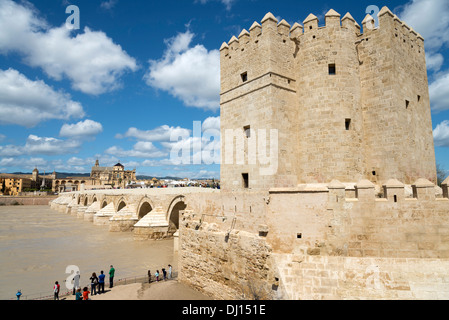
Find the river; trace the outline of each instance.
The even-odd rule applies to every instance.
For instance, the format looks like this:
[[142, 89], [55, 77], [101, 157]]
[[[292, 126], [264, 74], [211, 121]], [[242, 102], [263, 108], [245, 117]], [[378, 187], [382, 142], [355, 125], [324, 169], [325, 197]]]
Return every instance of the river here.
[[14, 299], [18, 289], [22, 290], [23, 297], [33, 297], [40, 293], [51, 294], [54, 282], [59, 281], [62, 291], [67, 291], [65, 280], [74, 275], [72, 270], [66, 273], [67, 267], [75, 266], [80, 270], [81, 278], [81, 285], [88, 284], [92, 272], [99, 274], [102, 269], [107, 275], [111, 264], [115, 269], [115, 280], [147, 274], [149, 268], [153, 273], [171, 264], [176, 272], [177, 260], [173, 250], [173, 240], [145, 241], [134, 241], [132, 232], [120, 233], [109, 232], [107, 226], [96, 226], [91, 223], [79, 218], [52, 210], [49, 206], [0, 206], [0, 300]]

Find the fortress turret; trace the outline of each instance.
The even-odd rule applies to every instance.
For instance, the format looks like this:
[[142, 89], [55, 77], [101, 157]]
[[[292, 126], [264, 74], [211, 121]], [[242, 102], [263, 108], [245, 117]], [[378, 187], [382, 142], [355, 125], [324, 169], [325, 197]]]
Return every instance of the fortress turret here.
[[[260, 23], [256, 22], [221, 47], [221, 119], [223, 146], [222, 150], [221, 181], [224, 189], [266, 189], [272, 187], [294, 187], [302, 183], [329, 182], [335, 179], [344, 182], [352, 182], [364, 179], [380, 184], [392, 178], [411, 183], [421, 176], [433, 182], [437, 181], [423, 38], [398, 18], [385, 6], [379, 13], [379, 26], [375, 26], [373, 17], [368, 14], [362, 22], [363, 31], [349, 12], [343, 16], [331, 9], [325, 14], [325, 25], [320, 28], [318, 18], [311, 13], [302, 23], [289, 24], [284, 20], [278, 21], [272, 13], [267, 13]], [[265, 156], [276, 151], [279, 160], [274, 174], [262, 174], [259, 169], [267, 165]], [[278, 137], [275, 149], [269, 130], [276, 130]], [[265, 130], [266, 138], [259, 135], [259, 130]], [[258, 145], [263, 137], [266, 144]], [[240, 158], [238, 150], [245, 150]]]

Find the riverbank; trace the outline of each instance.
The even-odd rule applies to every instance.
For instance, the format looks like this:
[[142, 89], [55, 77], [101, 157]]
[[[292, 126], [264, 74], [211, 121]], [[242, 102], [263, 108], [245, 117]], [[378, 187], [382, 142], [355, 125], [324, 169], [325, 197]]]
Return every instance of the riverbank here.
[[49, 202], [57, 198], [59, 196], [55, 195], [53, 196], [0, 196], [0, 206], [16, 206], [20, 205], [29, 206], [45, 206], [49, 205]]
[[86, 285], [92, 272], [108, 271], [111, 264], [115, 267], [117, 281], [122, 278], [128, 278], [137, 275], [146, 275], [149, 269], [153, 273], [171, 264], [175, 273], [177, 269], [177, 257], [174, 252], [172, 239], [156, 241], [134, 241], [132, 232], [109, 232], [108, 226], [96, 226], [75, 216], [68, 215], [52, 210], [47, 206], [0, 206], [0, 216], [2, 220], [0, 224], [0, 299], [8, 300], [15, 297], [17, 290], [22, 289], [23, 300], [29, 300], [52, 294], [53, 285], [57, 280], [61, 285], [61, 291], [66, 291], [65, 280], [73, 278], [73, 265], [80, 270], [82, 285]]

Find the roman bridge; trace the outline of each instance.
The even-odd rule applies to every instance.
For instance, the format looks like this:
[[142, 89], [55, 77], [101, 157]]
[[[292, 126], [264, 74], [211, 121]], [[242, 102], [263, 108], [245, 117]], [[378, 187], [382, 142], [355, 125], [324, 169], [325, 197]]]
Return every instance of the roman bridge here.
[[111, 232], [124, 232], [133, 231], [135, 240], [160, 239], [173, 236], [179, 228], [179, 218], [182, 213], [187, 210], [194, 212], [207, 212], [216, 209], [213, 199], [220, 196], [220, 190], [207, 188], [193, 188], [184, 187], [180, 188], [123, 189], [80, 191], [63, 193], [50, 203], [51, 208], [60, 212], [76, 216], [80, 219], [91, 222], [95, 225], [107, 226]]

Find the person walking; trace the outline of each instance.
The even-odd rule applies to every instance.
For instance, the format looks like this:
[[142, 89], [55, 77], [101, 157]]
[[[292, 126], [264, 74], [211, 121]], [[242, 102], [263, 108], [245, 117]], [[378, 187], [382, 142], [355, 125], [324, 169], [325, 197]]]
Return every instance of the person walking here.
[[78, 271], [77, 270], [76, 274], [73, 279], [74, 283], [73, 284], [73, 295], [75, 295], [76, 290], [79, 289], [80, 289], [80, 272]]
[[149, 283], [151, 283], [151, 270], [148, 270]]
[[115, 270], [111, 264], [109, 272], [109, 288], [112, 288], [113, 286], [113, 279], [115, 274]]
[[94, 272], [90, 278], [91, 282], [91, 289], [92, 295], [96, 295], [98, 283], [98, 278], [95, 272]]
[[164, 282], [166, 279], [166, 277], [167, 273], [165, 269], [166, 268], [162, 268], [163, 278]]
[[54, 293], [54, 300], [59, 300], [60, 285], [59, 285], [58, 281], [56, 281], [53, 289]]
[[172, 267], [169, 263], [168, 268], [169, 266], [168, 276], [169, 274], [169, 279], [172, 279]]
[[99, 277], [98, 275], [98, 291], [99, 295], [100, 293], [104, 293], [105, 292], [104, 290], [105, 276], [103, 270], [100, 273]]
[[18, 290], [16, 294], [17, 300], [20, 300], [21, 294], [22, 296], [21, 290]]
[[156, 278], [157, 283], [159, 280], [159, 270], [157, 270], [155, 274]]

